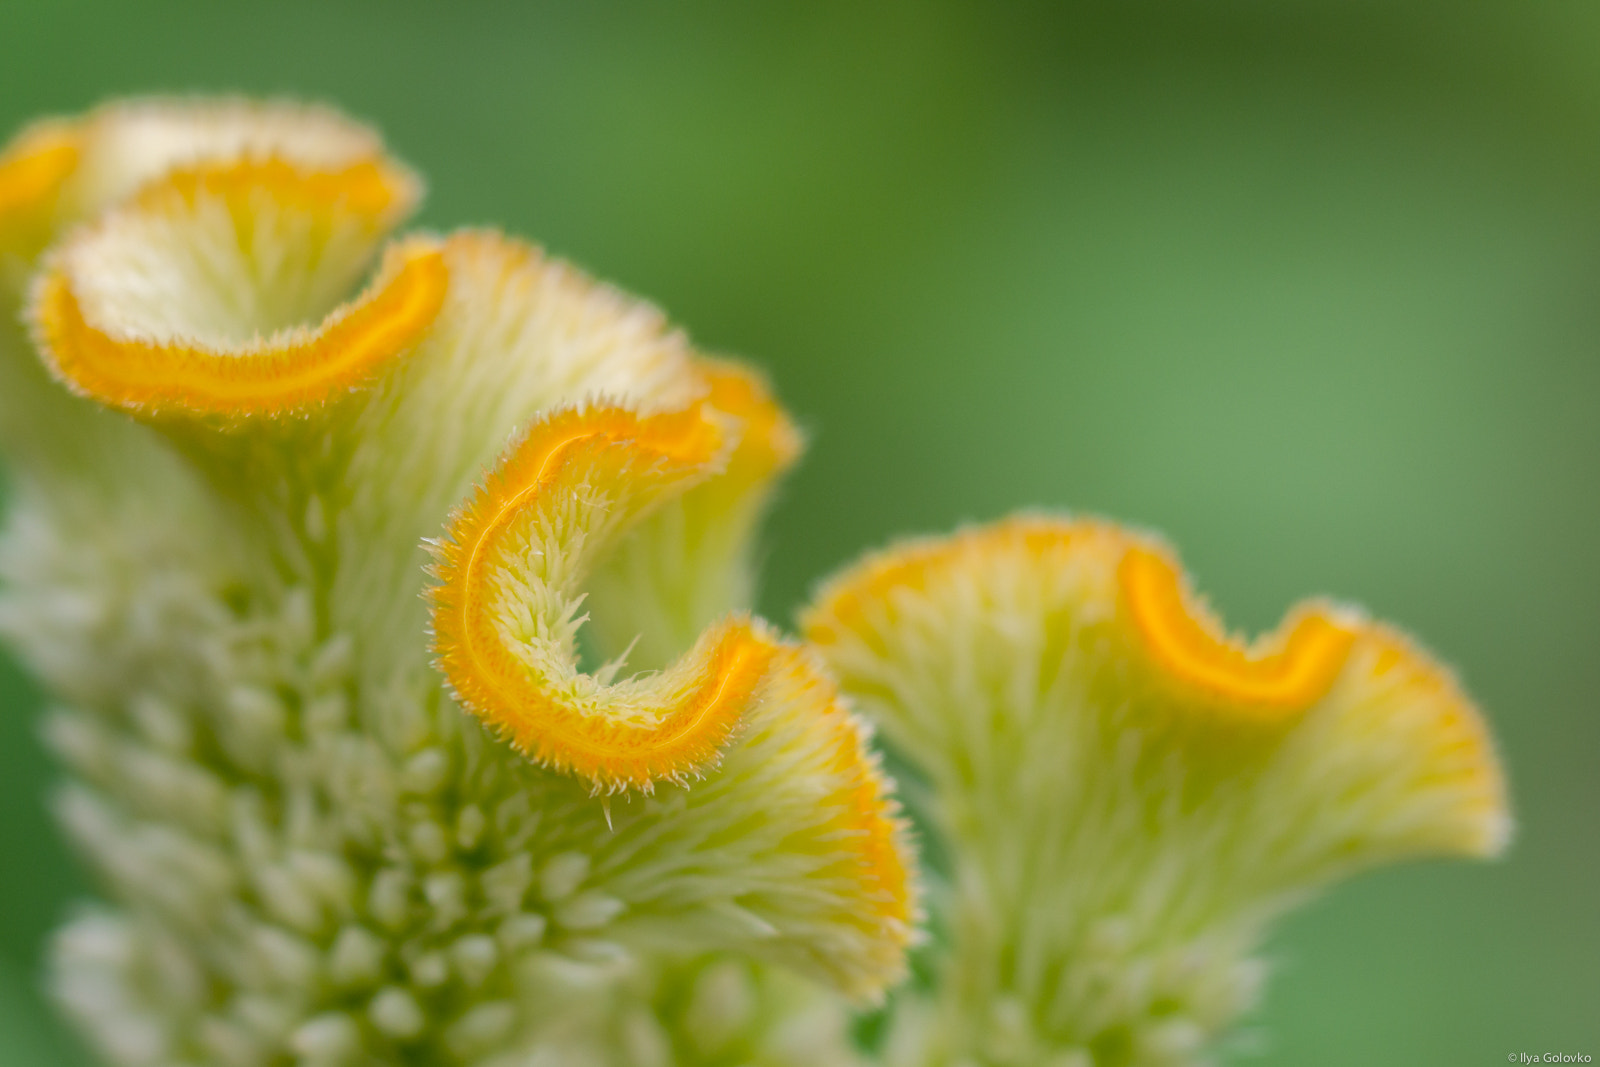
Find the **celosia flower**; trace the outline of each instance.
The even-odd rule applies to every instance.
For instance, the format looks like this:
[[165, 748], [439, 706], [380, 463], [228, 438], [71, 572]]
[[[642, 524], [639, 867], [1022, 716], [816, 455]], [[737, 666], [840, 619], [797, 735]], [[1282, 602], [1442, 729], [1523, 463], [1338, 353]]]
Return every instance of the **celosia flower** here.
[[1269, 920], [1333, 879], [1389, 860], [1426, 855], [1491, 856], [1504, 846], [1509, 830], [1500, 773], [1482, 721], [1447, 672], [1398, 632], [1344, 607], [1314, 601], [1296, 608], [1277, 631], [1247, 646], [1230, 637], [1191, 592], [1169, 551], [1158, 542], [1107, 523], [1027, 517], [887, 551], [832, 581], [806, 615], [806, 629], [856, 699], [928, 781], [930, 815], [951, 842], [950, 956], [936, 1006], [909, 1005], [896, 1040], [903, 1062], [1078, 1065], [1187, 1063], [1254, 998], [1261, 967], [1251, 956]]
[[[742, 614], [748, 541], [770, 483], [799, 451], [794, 431], [749, 370], [700, 358], [651, 310], [506, 237], [481, 232], [388, 239], [419, 187], [364, 131], [298, 108], [189, 104], [123, 106], [25, 135], [0, 168], [4, 225], [19, 260], [48, 245], [26, 310], [45, 368], [85, 405], [54, 400], [57, 436], [92, 426], [69, 475], [52, 451], [33, 478], [26, 448], [5, 551], [7, 635], [59, 697], [47, 734], [73, 774], [58, 809], [111, 898], [61, 933], [54, 961], [58, 997], [114, 1063], [640, 1063], [848, 1061], [838, 995], [871, 1001], [899, 976], [915, 912], [903, 837], [863, 733], [813, 656]], [[622, 655], [590, 674], [578, 669], [578, 611], [592, 573], [610, 633], [648, 632], [648, 655], [684, 658], [663, 673], [626, 679]], [[431, 642], [426, 601], [428, 540], [440, 556]], [[61, 144], [74, 147], [48, 184], [39, 176]], [[52, 246], [53, 218], [86, 220]], [[820, 988], [780, 977], [772, 964], [810, 977]]]
[[20, 306], [33, 337], [0, 332], [0, 436], [14, 479], [0, 554], [0, 630], [54, 694], [45, 733], [69, 771], [56, 808], [106, 897], [65, 926], [52, 953], [54, 994], [111, 1063], [133, 1065], [825, 1065], [862, 1061], [845, 1030], [849, 1004], [873, 1004], [902, 977], [918, 911], [909, 843], [850, 698], [872, 715], [927, 784], [929, 821], [953, 857], [940, 988], [896, 997], [882, 1059], [909, 1066], [1187, 1064], [1251, 999], [1265, 923], [1311, 889], [1380, 860], [1430, 853], [1493, 854], [1508, 829], [1498, 770], [1477, 715], [1446, 674], [1406, 640], [1346, 609], [1315, 604], [1257, 647], [1233, 644], [1194, 601], [1164, 547], [1107, 525], [1027, 519], [891, 552], [836, 580], [806, 616], [807, 645], [749, 615], [750, 545], [772, 483], [799, 456], [800, 438], [758, 374], [696, 353], [655, 311], [500, 233], [390, 236], [419, 199], [420, 182], [359, 125], [296, 105], [152, 101], [33, 127], [0, 156], [0, 246], [9, 324]]

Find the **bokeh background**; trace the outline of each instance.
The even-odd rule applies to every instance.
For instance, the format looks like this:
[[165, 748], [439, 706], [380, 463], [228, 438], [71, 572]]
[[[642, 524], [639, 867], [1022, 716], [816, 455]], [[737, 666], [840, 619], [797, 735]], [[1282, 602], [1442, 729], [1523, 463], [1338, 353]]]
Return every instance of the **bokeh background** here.
[[[764, 608], [784, 620], [814, 580], [869, 545], [1033, 505], [1105, 513], [1166, 531], [1232, 624], [1265, 628], [1299, 595], [1327, 591], [1404, 622], [1457, 667], [1488, 709], [1508, 759], [1521, 833], [1506, 863], [1421, 865], [1369, 875], [1296, 915], [1270, 945], [1279, 970], [1241, 1063], [1489, 1065], [1519, 1051], [1600, 1054], [1600, 23], [1593, 1], [1480, 5], [1451, 0], [1230, 0], [1064, 4], [580, 4], [288, 1], [260, 4], [0, 0], [0, 130], [132, 91], [231, 90], [321, 98], [377, 123], [433, 184], [425, 224], [501, 223], [660, 303], [704, 345], [764, 364], [814, 440], [771, 523]], [[53, 776], [33, 732], [40, 696], [10, 664], [0, 664], [0, 1067], [67, 1067], [84, 1062], [38, 996], [41, 941], [86, 884], [51, 829], [43, 800]]]

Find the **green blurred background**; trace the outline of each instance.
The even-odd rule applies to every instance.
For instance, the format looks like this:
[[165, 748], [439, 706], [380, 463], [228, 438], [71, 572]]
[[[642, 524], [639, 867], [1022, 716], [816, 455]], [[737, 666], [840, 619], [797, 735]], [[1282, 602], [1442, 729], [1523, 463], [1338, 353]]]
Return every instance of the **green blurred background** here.
[[[231, 90], [322, 98], [377, 123], [433, 184], [424, 222], [503, 224], [660, 303], [704, 345], [763, 363], [814, 440], [771, 525], [764, 608], [784, 619], [818, 576], [885, 538], [1040, 505], [1105, 513], [1167, 531], [1231, 623], [1264, 628], [1297, 596], [1325, 590], [1404, 622], [1459, 668], [1487, 708], [1508, 757], [1521, 833], [1506, 863], [1423, 865], [1369, 876], [1296, 915], [1270, 945], [1278, 969], [1247, 1061], [1304, 1066], [1503, 1064], [1511, 1051], [1600, 1053], [1600, 328], [1600, 4], [1303, 0], [1027, 5], [360, 3], [205, 4], [0, 0], [0, 129], [132, 91]], [[85, 885], [50, 827], [42, 799], [52, 779], [32, 726], [40, 697], [9, 664], [0, 668], [0, 1067], [81, 1063], [37, 995], [41, 939]]]

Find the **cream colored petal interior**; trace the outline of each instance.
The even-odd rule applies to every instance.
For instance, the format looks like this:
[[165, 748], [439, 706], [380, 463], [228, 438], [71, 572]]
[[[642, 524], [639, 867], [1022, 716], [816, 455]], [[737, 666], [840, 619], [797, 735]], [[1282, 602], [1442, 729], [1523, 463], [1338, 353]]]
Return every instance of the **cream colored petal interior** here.
[[326, 108], [296, 103], [224, 99], [153, 98], [108, 104], [78, 122], [81, 158], [70, 184], [70, 198], [76, 215], [84, 218], [133, 194], [139, 187], [171, 170], [216, 161], [276, 157], [291, 159], [312, 169], [333, 170], [383, 153], [382, 141], [372, 129]]
[[[56, 265], [68, 276], [88, 322], [116, 339], [204, 347], [222, 354], [241, 353], [306, 333], [355, 292], [398, 209], [376, 212], [335, 190], [311, 192], [312, 173], [286, 166], [260, 170], [254, 179], [213, 182], [201, 179], [147, 191], [134, 205], [114, 213], [64, 249]], [[394, 190], [395, 206], [403, 210], [410, 192], [402, 186]]]

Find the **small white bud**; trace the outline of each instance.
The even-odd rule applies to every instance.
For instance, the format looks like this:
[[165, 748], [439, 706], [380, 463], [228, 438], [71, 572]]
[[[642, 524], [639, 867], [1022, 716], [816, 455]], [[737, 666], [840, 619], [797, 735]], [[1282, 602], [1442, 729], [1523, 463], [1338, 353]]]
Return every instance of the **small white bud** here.
[[1093, 1059], [1087, 1051], [1082, 1049], [1066, 1049], [1051, 1053], [1045, 1061], [1043, 1067], [1095, 1067]]
[[187, 754], [193, 743], [193, 727], [190, 720], [165, 700], [152, 693], [139, 693], [129, 701], [129, 714], [143, 735], [153, 744], [176, 755]]
[[469, 852], [477, 847], [486, 828], [487, 820], [481, 808], [472, 803], [462, 808], [458, 815], [456, 823], [456, 844], [462, 851]]
[[354, 656], [354, 639], [349, 633], [338, 633], [326, 640], [316, 652], [311, 663], [309, 673], [311, 684], [319, 690], [341, 682], [350, 672]]
[[99, 778], [108, 772], [112, 764], [110, 740], [105, 729], [84, 713], [62, 709], [47, 716], [42, 727], [41, 736], [49, 750], [64, 763], [85, 776]]
[[591, 861], [586, 854], [575, 852], [564, 852], [551, 857], [545, 864], [540, 875], [540, 892], [546, 901], [558, 901], [572, 894], [588, 875]]
[[306, 702], [302, 716], [306, 732], [311, 735], [328, 734], [345, 728], [349, 718], [349, 702], [344, 693], [334, 690], [319, 695]]
[[574, 938], [567, 939], [564, 943], [564, 950], [575, 960], [599, 965], [618, 972], [636, 963], [633, 953], [626, 947], [614, 941], [600, 938]]
[[671, 1067], [673, 1060], [671, 1040], [652, 1012], [637, 1007], [626, 1016], [621, 1027], [621, 1044], [625, 1062], [634, 1067]]
[[525, 949], [539, 944], [545, 933], [547, 926], [547, 919], [540, 913], [524, 913], [511, 916], [503, 921], [497, 931], [497, 937], [508, 953], [518, 953]]
[[408, 837], [408, 843], [412, 852], [420, 859], [429, 864], [441, 863], [451, 855], [450, 839], [445, 830], [435, 820], [424, 818], [412, 823]]
[[446, 1044], [458, 1055], [465, 1057], [488, 1050], [504, 1039], [510, 1032], [515, 1021], [515, 1008], [508, 1001], [490, 1001], [471, 1008], [446, 1030]]
[[234, 685], [226, 693], [225, 704], [228, 715], [225, 730], [231, 755], [252, 767], [265, 766], [270, 753], [285, 737], [287, 713], [278, 697], [262, 688], [248, 685]]
[[408, 969], [414, 983], [419, 987], [426, 989], [435, 988], [442, 985], [448, 980], [450, 971], [448, 962], [443, 954], [437, 951], [429, 951], [416, 956], [410, 963]]
[[707, 1058], [717, 1056], [750, 1021], [756, 1008], [756, 994], [745, 966], [738, 961], [728, 960], [708, 966], [696, 977], [689, 1004], [684, 1017], [684, 1029], [698, 1051]]
[[206, 1016], [195, 1025], [198, 1043], [203, 1051], [215, 1062], [226, 1067], [245, 1067], [262, 1062], [267, 1056], [266, 1046], [248, 1028], [233, 1020], [215, 1016]]
[[458, 870], [436, 871], [423, 880], [423, 892], [429, 906], [429, 928], [440, 931], [450, 929], [468, 915], [465, 878]]
[[584, 930], [596, 929], [607, 925], [627, 907], [622, 900], [602, 893], [590, 891], [579, 894], [561, 903], [553, 914], [557, 924], [569, 929]]
[[302, 886], [323, 904], [342, 914], [353, 912], [356, 893], [356, 876], [346, 862], [339, 856], [326, 852], [300, 850], [289, 854], [288, 865]]
[[289, 1049], [313, 1064], [330, 1065], [347, 1063], [360, 1050], [361, 1040], [359, 1028], [349, 1016], [340, 1012], [329, 1012], [314, 1017], [296, 1029], [289, 1039]]
[[348, 925], [339, 932], [329, 952], [328, 970], [330, 979], [337, 985], [343, 987], [358, 987], [375, 981], [381, 976], [385, 952], [385, 943], [370, 931], [358, 925]]
[[304, 649], [310, 645], [315, 636], [315, 612], [312, 592], [307, 586], [296, 586], [286, 592], [281, 605], [279, 618], [285, 645], [291, 649]]
[[368, 1009], [368, 1015], [375, 1027], [385, 1035], [399, 1039], [413, 1038], [421, 1033], [426, 1023], [426, 1017], [414, 997], [404, 989], [391, 986], [379, 992], [372, 1000]]
[[323, 910], [310, 888], [290, 870], [283, 866], [272, 865], [259, 868], [253, 873], [257, 892], [268, 913], [275, 919], [303, 932], [314, 933], [320, 929], [324, 920]]
[[486, 935], [478, 934], [461, 937], [451, 946], [450, 954], [457, 972], [468, 986], [475, 987], [481, 985], [493, 971], [498, 961], [498, 951], [494, 940]]
[[306, 989], [313, 984], [318, 970], [319, 954], [314, 945], [280, 927], [263, 925], [255, 928], [251, 936], [252, 957], [258, 967], [267, 975], [283, 986], [292, 989]]
[[1137, 1043], [1140, 1050], [1151, 1059], [1157, 1061], [1185, 1061], [1203, 1046], [1206, 1035], [1205, 1031], [1188, 1019], [1175, 1018], [1165, 1020], [1145, 1030], [1138, 1035]]
[[304, 514], [303, 526], [306, 537], [315, 544], [321, 544], [325, 542], [328, 533], [326, 512], [322, 497], [314, 493], [309, 495]]
[[368, 900], [368, 912], [379, 924], [392, 931], [398, 930], [406, 924], [410, 915], [411, 880], [404, 871], [394, 868], [388, 868], [378, 872], [373, 878]]
[[533, 881], [531, 857], [526, 853], [518, 853], [509, 859], [486, 870], [480, 875], [480, 886], [483, 894], [490, 907], [502, 913], [514, 913], [519, 911], [527, 891]]
[[285, 1000], [256, 993], [248, 993], [239, 997], [233, 1004], [233, 1013], [265, 1043], [276, 1045], [283, 1041], [299, 1016], [298, 1008]]
[[402, 787], [406, 792], [421, 796], [432, 796], [445, 784], [450, 771], [450, 761], [448, 756], [441, 748], [431, 747], [418, 752], [407, 760], [402, 771]]

